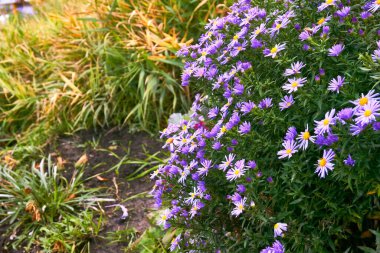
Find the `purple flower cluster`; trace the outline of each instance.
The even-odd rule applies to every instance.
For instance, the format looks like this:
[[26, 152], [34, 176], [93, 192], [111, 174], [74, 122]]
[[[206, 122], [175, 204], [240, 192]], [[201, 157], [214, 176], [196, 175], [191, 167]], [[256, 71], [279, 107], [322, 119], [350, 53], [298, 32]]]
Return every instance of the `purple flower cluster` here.
[[[380, 95], [373, 90], [372, 90], [366, 95], [362, 94], [361, 96], [362, 97], [350, 102], [355, 106], [352, 108], [344, 108], [335, 115], [335, 108], [326, 113], [324, 119], [317, 121], [315, 121], [314, 136], [311, 135], [308, 128], [297, 137], [297, 131], [295, 127], [290, 127], [287, 132], [282, 144], [284, 149], [281, 150], [277, 153], [280, 159], [289, 158], [301, 148], [304, 150], [308, 147], [309, 142], [316, 144], [320, 147], [327, 146], [331, 146], [339, 141], [339, 136], [333, 133], [333, 127], [339, 122], [343, 125], [349, 122], [352, 122], [350, 126], [351, 134], [353, 135], [357, 135], [369, 126], [373, 124], [373, 130], [377, 132], [379, 128], [377, 119], [380, 115]], [[331, 162], [334, 160], [335, 154], [332, 149], [328, 150], [324, 150], [322, 158], [318, 162], [316, 172], [322, 178], [327, 175], [328, 170], [332, 171], [335, 165]], [[343, 162], [350, 167], [356, 165], [350, 154], [347, 159]], [[344, 79], [338, 77], [339, 81], [344, 82]]]
[[[206, 26], [207, 32], [200, 37], [198, 44], [187, 46], [178, 51], [178, 55], [187, 58], [181, 78], [183, 86], [188, 86], [192, 82], [200, 82], [210, 92], [208, 96], [197, 95], [190, 111], [190, 116], [170, 125], [161, 132], [161, 138], [165, 139], [164, 149], [170, 152], [169, 160], [150, 176], [156, 181], [152, 191], [157, 208], [162, 207], [164, 195], [174, 195], [169, 208], [164, 210], [157, 223], [167, 229], [176, 221], [181, 220], [188, 225], [191, 220], [197, 218], [215, 197], [207, 184], [210, 174], [218, 174], [225, 183], [233, 185], [225, 197], [229, 202], [228, 213], [234, 218], [248, 213], [255, 206], [254, 197], [248, 193], [253, 180], [261, 180], [268, 185], [278, 180], [266, 174], [258, 159], [258, 164], [239, 150], [241, 143], [254, 141], [257, 128], [265, 124], [265, 117], [277, 113], [289, 114], [294, 110], [300, 109], [299, 97], [319, 85], [327, 94], [323, 79], [327, 75], [331, 78], [327, 90], [336, 93], [347, 89], [354, 83], [349, 74], [333, 76], [319, 66], [313, 68], [308, 60], [287, 57], [287, 50], [296, 47], [280, 39], [281, 35], [291, 30], [297, 34], [298, 48], [312, 51], [314, 47], [319, 47], [321, 56], [331, 61], [336, 61], [346, 56], [341, 55], [345, 49], [343, 42], [330, 39], [334, 25], [328, 23], [334, 20], [348, 22], [355, 11], [348, 6], [341, 6], [340, 1], [328, 0], [319, 5], [318, 10], [320, 15], [333, 9], [337, 12], [332, 16], [324, 16], [309, 27], [302, 29], [300, 25], [293, 22], [296, 17], [294, 1], [284, 1], [283, 7], [270, 13], [259, 7], [253, 6], [249, 0], [240, 0], [232, 6], [226, 17], [213, 19]], [[282, 149], [277, 152], [279, 159], [289, 159], [312, 147], [321, 148], [321, 158], [315, 161], [315, 173], [321, 178], [325, 178], [335, 167], [334, 161], [339, 158], [333, 149], [337, 146], [341, 137], [336, 129], [349, 126], [352, 135], [357, 135], [370, 126], [376, 131], [380, 131], [380, 94], [372, 90], [350, 103], [354, 106], [338, 109], [332, 108], [321, 118], [312, 122], [302, 122], [303, 127], [289, 127], [282, 142]], [[278, 63], [279, 74], [276, 78], [281, 80], [276, 93], [264, 88], [257, 93], [252, 88], [256, 83], [248, 83], [247, 77], [255, 75], [255, 62], [243, 56], [248, 53], [268, 62]], [[282, 237], [287, 230], [287, 223], [276, 223], [274, 227], [274, 237]], [[272, 245], [260, 252], [285, 252], [284, 246], [276, 240]], [[344, 162], [345, 166], [354, 167], [356, 163], [352, 156], [346, 154]], [[182, 238], [180, 234], [172, 241], [171, 250], [177, 249]], [[380, 54], [380, 42], [376, 42], [378, 47], [372, 55], [373, 61], [378, 62]], [[377, 11], [375, 1], [365, 11], [371, 14]], [[324, 42], [320, 45], [316, 42], [316, 38]], [[277, 97], [273, 94], [288, 93]], [[346, 92], [338, 95], [343, 96]]]

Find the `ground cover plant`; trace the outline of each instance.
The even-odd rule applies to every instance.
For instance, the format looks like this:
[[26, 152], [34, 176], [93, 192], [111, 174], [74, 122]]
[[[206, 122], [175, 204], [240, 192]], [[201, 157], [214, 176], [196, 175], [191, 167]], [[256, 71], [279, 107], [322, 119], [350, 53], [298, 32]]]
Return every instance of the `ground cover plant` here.
[[190, 112], [162, 131], [166, 149], [170, 152], [169, 161], [151, 175], [156, 180], [152, 191], [157, 207], [163, 208], [157, 223], [176, 235], [170, 244], [170, 250], [197, 252], [373, 252], [379, 251], [380, 141], [380, 87], [380, 1], [351, 0], [301, 1], [271, 1], [239, 0], [232, 5], [227, 16], [210, 20], [197, 44], [182, 48], [177, 55], [187, 58], [181, 80], [184, 87], [194, 86], [203, 93], [196, 96]]
[[22, 248], [28, 252], [34, 249], [40, 249], [46, 252], [81, 252], [98, 233], [102, 224], [101, 217], [97, 219], [95, 214], [99, 214], [98, 201], [114, 201], [111, 199], [101, 198], [97, 188], [85, 188], [83, 184], [83, 170], [77, 170], [69, 180], [59, 175], [57, 164], [53, 165], [50, 157], [47, 162], [43, 160], [38, 164], [34, 164], [29, 168], [18, 168], [18, 170], [11, 170], [6, 167], [0, 167], [0, 227], [6, 225], [6, 231], [1, 235], [8, 240], [1, 246], [4, 251], [18, 250]]

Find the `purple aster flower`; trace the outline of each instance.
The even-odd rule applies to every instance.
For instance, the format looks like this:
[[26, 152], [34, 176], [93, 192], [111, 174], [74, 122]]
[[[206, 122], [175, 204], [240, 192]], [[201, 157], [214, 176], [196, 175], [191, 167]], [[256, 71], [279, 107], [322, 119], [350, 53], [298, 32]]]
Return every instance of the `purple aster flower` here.
[[253, 49], [260, 48], [264, 45], [262, 43], [261, 41], [256, 39], [252, 39], [251, 42], [251, 46]]
[[241, 107], [240, 109], [243, 114], [245, 114], [249, 113], [252, 109], [256, 107], [255, 103], [251, 102], [253, 101], [250, 101], [242, 103]]
[[299, 36], [299, 39], [302, 41], [304, 41], [310, 38], [312, 34], [308, 31], [306, 30], [302, 32], [301, 32]]
[[304, 51], [306, 51], [310, 50], [310, 46], [308, 44], [304, 44], [303, 47], [302, 47]]
[[177, 249], [178, 247], [179, 249], [179, 244], [181, 240], [181, 234], [180, 234], [174, 238], [171, 242], [170, 249], [170, 251], [173, 251]]
[[219, 108], [217, 107], [213, 107], [215, 108], [211, 108], [208, 113], [208, 117], [211, 119], [212, 119], [218, 116], [219, 110]]
[[361, 108], [362, 108], [370, 102], [373, 101], [379, 101], [379, 98], [380, 94], [375, 92], [374, 90], [371, 90], [367, 93], [369, 94], [364, 95], [362, 92], [361, 96], [362, 97], [354, 101], [350, 101], [355, 105], [354, 111], [356, 111]]
[[318, 8], [318, 12], [319, 12], [330, 6], [335, 6], [336, 4], [336, 0], [326, 0], [325, 2], [321, 4]]
[[296, 144], [294, 140], [287, 140], [281, 145], [285, 148], [284, 149], [277, 152], [277, 154], [279, 157], [279, 159], [289, 158], [293, 156], [292, 155], [298, 151], [297, 148]]
[[371, 101], [370, 101], [365, 105], [363, 107], [358, 109], [354, 114], [356, 116], [355, 121], [357, 125], [361, 125], [368, 124], [375, 121], [377, 116], [378, 118], [380, 115], [380, 104], [378, 101], [374, 100], [373, 100]]
[[369, 10], [374, 13], [375, 12], [380, 8], [380, 2], [379, 0], [375, 0], [375, 2], [374, 0], [370, 6]]
[[369, 12], [367, 11], [365, 11], [360, 14], [360, 15], [363, 20], [367, 19], [373, 15]]
[[373, 126], [373, 130], [376, 131], [380, 131], [380, 122], [374, 122], [372, 126]]
[[249, 62], [244, 62], [238, 61], [236, 65], [237, 65], [237, 70], [241, 72], [244, 72], [252, 67], [252, 64]]
[[240, 184], [238, 184], [237, 187], [237, 192], [238, 192], [242, 194], [246, 191], [246, 189], [244, 185]]
[[238, 141], [236, 139], [232, 139], [231, 141], [231, 145], [235, 146], [238, 145]]
[[294, 27], [297, 31], [301, 30], [301, 25], [298, 23], [297, 22], [294, 26]]
[[235, 95], [242, 95], [244, 92], [244, 85], [242, 85], [242, 84], [238, 82], [238, 83], [235, 84], [233, 88], [233, 91]]
[[261, 34], [266, 33], [266, 28], [264, 23], [263, 23], [261, 24], [260, 25], [260, 26], [256, 28], [255, 29], [251, 35], [250, 39], [252, 40], [252, 41], [256, 39], [257, 36]]
[[298, 61], [296, 62], [291, 64], [291, 68], [290, 69], [286, 69], [284, 75], [285, 76], [289, 76], [297, 74], [300, 74], [301, 73], [301, 69], [306, 66], [303, 62]]
[[242, 135], [248, 134], [251, 130], [251, 124], [248, 122], [244, 122], [239, 126], [239, 130], [238, 132]]
[[320, 77], [319, 75], [316, 75], [315, 78], [314, 78], [317, 83], [319, 83], [321, 78]]
[[319, 71], [320, 76], [325, 76], [325, 70], [322, 68], [320, 68]]
[[251, 169], [255, 169], [257, 166], [256, 162], [253, 160], [249, 161], [248, 160], [247, 166]]
[[351, 10], [351, 8], [346, 6], [347, 7], [343, 7], [340, 11], [339, 9], [336, 13], [340, 18], [344, 18], [348, 16]]
[[271, 245], [273, 246], [269, 247], [269, 246], [264, 249], [259, 252], [261, 253], [284, 253], [285, 251], [285, 249], [283, 245], [277, 240]]
[[322, 158], [318, 160], [317, 169], [316, 167], [315, 173], [318, 173], [319, 178], [323, 178], [328, 174], [328, 170], [332, 171], [334, 168], [334, 164], [331, 162], [334, 160], [335, 154], [333, 150], [331, 149], [328, 150], [325, 150], [324, 149]]
[[221, 143], [217, 141], [217, 142], [214, 143], [212, 147], [214, 150], [220, 150], [222, 146], [222, 144]]
[[261, 100], [258, 107], [261, 109], [264, 109], [272, 107], [272, 98], [266, 98], [262, 100]]
[[328, 88], [329, 91], [331, 91], [339, 93], [340, 88], [344, 85], [345, 78], [340, 76], [339, 74], [335, 80], [335, 78], [330, 81]]
[[280, 109], [282, 111], [288, 108], [292, 105], [294, 104], [294, 100], [292, 95], [288, 95], [290, 96], [286, 96], [281, 100], [283, 101], [279, 103]]
[[230, 53], [231, 56], [234, 57], [236, 56], [241, 52], [245, 50], [246, 50], [247, 44], [249, 44], [245, 41], [241, 44], [239, 43], [235, 45], [231, 52]]
[[337, 113], [338, 120], [339, 119], [342, 123], [343, 124], [347, 123], [345, 122], [351, 119], [353, 115], [353, 109], [351, 108], [345, 108], [341, 110]]
[[323, 26], [321, 35], [322, 37], [327, 36], [330, 30], [330, 27], [328, 26]]
[[376, 49], [372, 55], [371, 56], [374, 62], [380, 62], [380, 49]]
[[276, 223], [274, 226], [274, 237], [282, 236], [280, 237], [284, 236], [284, 232], [288, 231], [287, 230], [287, 224], [285, 223]]
[[288, 93], [291, 93], [296, 91], [306, 83], [307, 79], [305, 78], [290, 78], [289, 80], [288, 78], [288, 83], [286, 83], [281, 87], [286, 91], [288, 91]]
[[298, 134], [297, 140], [299, 141], [299, 147], [305, 150], [308, 146], [309, 141], [314, 142], [314, 136], [311, 136], [307, 124], [307, 126], [304, 132], [301, 132], [299, 136]]
[[271, 37], [272, 37], [278, 34], [281, 28], [282, 29], [287, 27], [287, 26], [290, 22], [289, 18], [285, 17], [281, 17], [281, 18], [276, 19], [272, 27], [273, 28], [269, 28], [268, 31], [269, 32]]
[[314, 132], [319, 135], [331, 131], [330, 126], [335, 124], [335, 119], [334, 115], [335, 113], [335, 109], [330, 110], [332, 111], [326, 113], [325, 115], [325, 119], [324, 119], [320, 121], [315, 121], [316, 125]]
[[236, 192], [229, 198], [234, 202], [238, 202], [242, 200], [242, 198], [240, 194]]
[[245, 197], [239, 201], [234, 202], [232, 203], [236, 206], [235, 207], [231, 213], [233, 216], [237, 216], [241, 214], [244, 210], [246, 204], [247, 198]]
[[325, 139], [325, 144], [326, 146], [330, 146], [335, 143], [338, 142], [339, 138], [337, 135], [329, 133], [327, 136], [326, 141]]
[[350, 153], [347, 158], [347, 159], [344, 160], [344, 164], [350, 167], [351, 167], [355, 166], [355, 162], [357, 162], [351, 157]]
[[329, 49], [329, 53], [328, 56], [335, 57], [339, 56], [344, 49], [346, 47], [341, 43], [339, 44], [337, 44], [333, 46], [333, 47]]
[[368, 124], [362, 125], [351, 124], [350, 127], [350, 131], [353, 136], [360, 134], [366, 127], [367, 125]]
[[285, 251], [285, 249], [283, 245], [277, 240], [273, 243], [272, 247], [273, 251], [273, 253], [284, 253]]
[[272, 177], [268, 177], [267, 180], [268, 183], [273, 183], [273, 178]]
[[279, 52], [285, 49], [286, 48], [286, 44], [284, 43], [282, 44], [276, 44], [273, 48], [269, 50], [269, 49], [262, 51], [264, 52], [264, 56], [266, 57], [270, 57], [275, 58]]
[[296, 139], [298, 133], [297, 132], [296, 128], [294, 126], [290, 126], [292, 127], [289, 127], [286, 133], [284, 140], [295, 140], [295, 137]]

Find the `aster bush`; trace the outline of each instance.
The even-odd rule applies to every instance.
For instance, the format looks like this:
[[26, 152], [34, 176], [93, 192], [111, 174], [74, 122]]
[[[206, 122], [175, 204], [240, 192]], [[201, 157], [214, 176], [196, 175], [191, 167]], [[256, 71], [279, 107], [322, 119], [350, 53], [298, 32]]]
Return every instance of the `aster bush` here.
[[359, 248], [376, 248], [374, 233], [379, 229], [380, 161], [379, 136], [380, 96], [379, 92], [380, 66], [380, 1], [338, 0], [314, 1], [262, 1], [240, 0], [231, 6], [227, 16], [210, 20], [197, 44], [182, 48], [177, 55], [186, 58], [181, 85], [194, 87], [201, 92], [195, 98], [190, 114], [162, 131], [161, 137], [167, 141], [163, 147], [170, 152], [169, 161], [151, 175], [157, 180], [152, 191], [158, 207], [164, 208], [158, 222], [166, 229], [172, 229], [176, 234], [170, 246], [170, 250], [206, 252], [359, 252]]

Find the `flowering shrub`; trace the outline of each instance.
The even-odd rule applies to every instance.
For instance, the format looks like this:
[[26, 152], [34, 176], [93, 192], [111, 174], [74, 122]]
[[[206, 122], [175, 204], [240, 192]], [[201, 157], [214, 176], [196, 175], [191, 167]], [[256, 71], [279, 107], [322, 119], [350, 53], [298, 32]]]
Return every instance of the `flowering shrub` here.
[[176, 228], [177, 234], [171, 244], [171, 250], [202, 252], [284, 252], [285, 248], [290, 252], [353, 252], [363, 245], [374, 247], [375, 241], [368, 229], [379, 229], [375, 214], [379, 212], [380, 178], [380, 140], [379, 136], [380, 96], [379, 91], [380, 67], [380, 1], [339, 1], [335, 0], [317, 1], [260, 1], [240, 0], [231, 6], [228, 16], [210, 21], [198, 44], [183, 48], [177, 53], [187, 59], [182, 77], [182, 86], [194, 85], [203, 95], [196, 95], [189, 117], [168, 126], [160, 136], [166, 140], [164, 148], [170, 151], [170, 159], [151, 175], [157, 180], [152, 191], [158, 207], [166, 206], [158, 222], [165, 228]]

